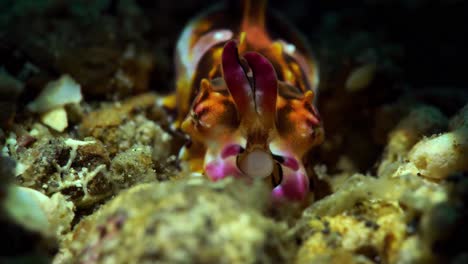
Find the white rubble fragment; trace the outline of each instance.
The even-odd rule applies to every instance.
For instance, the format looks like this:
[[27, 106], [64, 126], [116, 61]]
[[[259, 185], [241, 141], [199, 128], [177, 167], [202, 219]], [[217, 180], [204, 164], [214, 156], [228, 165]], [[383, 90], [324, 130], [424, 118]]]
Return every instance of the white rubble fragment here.
[[71, 222], [74, 216], [73, 212], [74, 208], [73, 203], [66, 200], [65, 196], [59, 193], [54, 194], [51, 198], [36, 190], [29, 188], [11, 185], [8, 189], [7, 195], [4, 203], [4, 207], [9, 217], [13, 218], [18, 223], [30, 230], [38, 232], [48, 236], [57, 236], [69, 230]]
[[63, 132], [68, 126], [68, 122], [66, 110], [62, 107], [58, 107], [56, 108], [43, 113], [41, 116], [41, 121], [42, 123], [59, 132]]
[[25, 227], [36, 232], [42, 229], [48, 229], [50, 228], [45, 211], [41, 207], [48, 202], [49, 198], [45, 195], [35, 190], [28, 188], [15, 186], [11, 186], [8, 190], [4, 204], [7, 214], [12, 218]]
[[16, 165], [14, 172], [14, 175], [17, 176], [18, 176], [24, 173], [30, 166], [31, 165], [26, 165], [18, 161], [17, 160]]
[[79, 103], [82, 99], [81, 88], [79, 84], [73, 79], [68, 75], [64, 75], [58, 79], [48, 83], [37, 98], [26, 106], [30, 111], [40, 113], [48, 111], [53, 109], [59, 107], [69, 104], [75, 103]]

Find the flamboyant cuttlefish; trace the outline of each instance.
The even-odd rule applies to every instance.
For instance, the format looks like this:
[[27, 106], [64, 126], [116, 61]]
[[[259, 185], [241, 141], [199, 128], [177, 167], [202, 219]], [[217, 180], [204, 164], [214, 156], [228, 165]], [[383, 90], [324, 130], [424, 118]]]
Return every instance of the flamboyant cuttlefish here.
[[165, 102], [167, 107], [171, 105], [177, 109], [178, 116], [175, 123], [176, 129], [180, 129], [190, 137], [191, 143], [180, 151], [180, 159], [185, 160], [190, 171], [202, 173], [212, 180], [218, 180], [228, 176], [267, 179], [273, 186], [272, 195], [274, 199], [301, 200], [309, 193], [309, 182], [302, 160], [303, 156], [314, 146], [322, 142], [324, 133], [319, 115], [313, 103], [314, 96], [318, 82], [317, 68], [305, 42], [295, 30], [277, 15], [266, 13], [266, 0], [248, 1], [240, 1], [240, 8], [234, 8], [231, 2], [211, 9], [191, 21], [184, 30], [177, 44], [176, 57], [176, 72], [177, 88], [175, 96]]

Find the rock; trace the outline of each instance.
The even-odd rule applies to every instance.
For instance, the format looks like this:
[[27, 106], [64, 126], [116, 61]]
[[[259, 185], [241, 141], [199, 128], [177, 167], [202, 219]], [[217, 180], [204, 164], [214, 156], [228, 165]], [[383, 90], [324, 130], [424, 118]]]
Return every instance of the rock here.
[[411, 237], [402, 249], [402, 263], [465, 263], [468, 246], [464, 241], [468, 235], [467, 229], [463, 227], [468, 220], [467, 200], [468, 201], [468, 173], [455, 173], [449, 177], [446, 183], [447, 197], [443, 200], [428, 204], [421, 208], [418, 217], [420, 220], [415, 231], [417, 235]]
[[[464, 108], [448, 122], [448, 121], [439, 110], [432, 107], [420, 106], [412, 111], [407, 117], [403, 119], [389, 135], [389, 143], [386, 149], [386, 152], [378, 170], [379, 177], [399, 177], [410, 174], [417, 175], [435, 180], [442, 180], [454, 173], [460, 171], [468, 170], [468, 126], [466, 126], [467, 114], [466, 107]], [[453, 130], [440, 134], [436, 134], [446, 130], [447, 125]]]
[[420, 175], [426, 177], [433, 179], [440, 180], [444, 179], [451, 174], [458, 171], [464, 171], [468, 170], [468, 127], [463, 127], [452, 132], [445, 133], [441, 135], [431, 138], [422, 140], [412, 148], [408, 156], [409, 160], [413, 163]]
[[[405, 141], [399, 140], [404, 143], [409, 141], [411, 144], [404, 144], [403, 152], [399, 156], [401, 158], [393, 158], [393, 162], [389, 161], [388, 156], [381, 164], [379, 168], [379, 175], [385, 175], [389, 173], [396, 177], [407, 174], [412, 174], [430, 178], [436, 180], [441, 180], [458, 171], [463, 171], [468, 169], [467, 161], [468, 159], [468, 128], [466, 120], [468, 120], [466, 106], [460, 110], [458, 114], [451, 118], [449, 125], [451, 131], [421, 139], [417, 144], [413, 143], [417, 137], [411, 135], [412, 133], [400, 133]], [[408, 121], [406, 126], [415, 128], [436, 128], [440, 129], [447, 122], [439, 118], [417, 118], [417, 119], [411, 122]], [[394, 137], [399, 133], [390, 134]], [[430, 129], [432, 133], [438, 132]], [[404, 158], [407, 162], [401, 162]], [[406, 153], [408, 148], [413, 147]], [[438, 119], [441, 121], [433, 123]], [[412, 137], [412, 141], [407, 139]], [[432, 114], [433, 117], [438, 116]], [[417, 129], [415, 131], [422, 130]]]
[[317, 201], [304, 211], [303, 215], [294, 229], [297, 235], [303, 242], [296, 258], [296, 263], [357, 263], [373, 263], [377, 262], [390, 263], [400, 263], [405, 259], [419, 260], [423, 260], [428, 256], [424, 247], [416, 248], [410, 240], [409, 231], [409, 225], [419, 225], [417, 216], [426, 211], [434, 205], [443, 202], [447, 199], [445, 188], [436, 183], [431, 182], [415, 175], [408, 175], [394, 178], [386, 177], [377, 178], [360, 175], [354, 175], [334, 187], [335, 192], [321, 200]]
[[115, 156], [118, 152], [127, 150], [131, 148], [135, 145], [145, 145], [153, 147], [153, 160], [158, 163], [162, 162], [172, 154], [172, 136], [161, 128], [158, 124], [148, 119], [144, 114], [154, 106], [156, 102], [156, 96], [153, 94], [143, 94], [129, 99], [120, 104], [114, 104], [92, 112], [84, 118], [80, 128], [80, 132], [82, 136], [91, 136], [100, 140], [106, 145], [111, 157]]
[[380, 201], [364, 201], [336, 215], [329, 215], [319, 218], [312, 219], [309, 223], [310, 228], [308, 232], [310, 235], [305, 241], [300, 249], [295, 263], [332, 263], [340, 259], [345, 262], [338, 263], [373, 263], [381, 261], [390, 263], [394, 263], [397, 258], [397, 254], [402, 242], [405, 238], [406, 224], [403, 220], [403, 212], [397, 204]]
[[140, 263], [150, 262], [175, 263], [283, 263], [290, 257], [288, 249], [294, 244], [285, 235], [286, 230], [284, 225], [264, 217], [258, 210], [265, 206], [263, 197], [267, 197], [267, 190], [259, 183], [247, 186], [239, 181], [224, 181], [216, 183], [196, 180], [145, 184], [139, 185], [123, 192], [96, 212], [80, 222], [63, 245], [62, 252], [57, 258], [63, 263], [70, 261], [96, 263], [127, 263], [131, 262]]
[[124, 121], [136, 113], [154, 106], [157, 98], [155, 94], [149, 93], [133, 97], [124, 101], [121, 103], [117, 103], [89, 113], [83, 120], [80, 128], [80, 132], [85, 135], [91, 135], [97, 138], [101, 135], [100, 131], [109, 127], [113, 127], [121, 125]]
[[448, 124], [448, 120], [437, 108], [424, 105], [420, 105], [411, 110], [407, 116], [400, 120], [394, 129], [388, 133], [388, 143], [377, 173], [380, 176], [391, 174], [401, 165], [400, 161], [406, 159], [409, 151], [423, 136], [430, 136], [436, 133], [446, 130]]
[[19, 161], [23, 167], [21, 174], [17, 175], [17, 179], [24, 186], [39, 190], [50, 196], [59, 192], [68, 197], [79, 207], [83, 207], [90, 206], [112, 194], [113, 187], [108, 177], [108, 168], [110, 164], [110, 160], [107, 152], [104, 146], [99, 141], [89, 138], [84, 141], [69, 139], [43, 137], [39, 139], [33, 146], [19, 153]]
[[125, 189], [137, 183], [141, 183], [155, 181], [157, 179], [155, 171], [153, 167], [151, 146], [136, 145], [132, 148], [117, 154], [112, 161], [110, 170], [111, 172], [112, 181], [118, 189]]

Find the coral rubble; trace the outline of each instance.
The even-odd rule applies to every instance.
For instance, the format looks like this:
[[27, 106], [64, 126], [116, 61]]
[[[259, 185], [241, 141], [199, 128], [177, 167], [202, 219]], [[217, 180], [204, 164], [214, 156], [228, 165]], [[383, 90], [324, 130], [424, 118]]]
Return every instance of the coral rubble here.
[[[286, 233], [286, 225], [278, 223], [263, 216], [259, 210], [265, 206], [265, 200], [254, 198], [259, 194], [267, 194], [263, 186], [247, 186], [238, 182], [209, 183], [205, 180], [180, 181], [144, 184], [134, 187], [122, 193], [91, 215], [82, 220], [67, 237], [61, 252], [54, 263], [68, 263], [72, 259], [77, 262], [100, 263], [126, 263], [130, 262], [147, 263], [157, 262], [170, 263], [212, 263], [256, 263], [283, 262], [290, 258], [292, 242]], [[243, 196], [251, 197], [246, 200], [240, 197], [225, 195], [224, 191], [237, 192], [242, 189], [246, 190]]]

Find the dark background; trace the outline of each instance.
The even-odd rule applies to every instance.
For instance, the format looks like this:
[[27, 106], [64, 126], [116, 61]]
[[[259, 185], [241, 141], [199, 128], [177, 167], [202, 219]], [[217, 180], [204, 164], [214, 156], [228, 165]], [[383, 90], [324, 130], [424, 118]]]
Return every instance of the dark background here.
[[[320, 45], [323, 40], [320, 34], [331, 20], [335, 20], [334, 33], [344, 36], [348, 36], [356, 32], [364, 31], [374, 36], [381, 41], [398, 45], [402, 48], [403, 56], [399, 64], [403, 70], [405, 79], [416, 87], [453, 86], [464, 89], [466, 81], [466, 64], [468, 44], [465, 38], [468, 34], [468, 5], [466, 0], [353, 0], [349, 1], [329, 0], [293, 0], [289, 1], [277, 0], [271, 0], [270, 7], [279, 10], [299, 28], [310, 40], [313, 46]], [[179, 0], [176, 5], [170, 1], [137, 1], [149, 13], [161, 13], [162, 17], [154, 18], [156, 23], [161, 23], [166, 19], [171, 20], [177, 18], [170, 29], [171, 33], [180, 32], [186, 22], [198, 11], [219, 1], [197, 1]]]
[[[468, 44], [465, 38], [468, 34], [467, 24], [468, 4], [463, 0], [350, 0], [346, 1], [332, 0], [270, 0], [269, 7], [279, 10], [308, 37], [318, 56], [322, 56], [321, 49], [328, 48], [334, 50], [351, 46], [357, 35], [364, 33], [365, 37], [357, 46], [393, 45], [398, 51], [398, 59], [392, 61], [400, 68], [401, 77], [414, 88], [432, 88], [443, 89], [447, 87], [465, 90], [467, 51]], [[38, 23], [33, 20], [41, 16], [43, 20], [66, 19], [74, 16], [96, 28], [103, 25], [96, 17], [108, 16], [121, 17], [121, 12], [116, 11], [119, 4], [131, 0], [51, 0], [53, 7], [42, 5], [46, 0], [29, 1], [23, 0], [0, 0], [0, 55], [3, 67], [13, 74], [18, 71], [11, 67], [19, 62], [10, 62], [11, 53], [32, 34], [27, 31]], [[166, 81], [173, 78], [172, 56], [177, 38], [184, 26], [192, 17], [219, 0], [184, 0], [160, 1], [134, 0], [141, 11], [136, 16], [133, 30], [138, 33], [142, 33], [146, 41], [150, 41], [156, 45], [152, 49], [166, 56], [166, 68], [164, 76], [156, 81]], [[40, 32], [41, 37], [53, 34], [49, 32]], [[86, 33], [86, 30], [73, 37], [79, 37]], [[327, 64], [327, 60], [321, 59], [321, 65]], [[133, 12], [125, 10], [125, 17]], [[80, 5], [85, 11], [76, 11]], [[353, 47], [346, 50], [352, 55]], [[36, 53], [31, 57], [41, 57]]]

